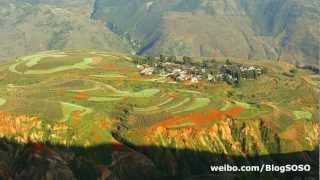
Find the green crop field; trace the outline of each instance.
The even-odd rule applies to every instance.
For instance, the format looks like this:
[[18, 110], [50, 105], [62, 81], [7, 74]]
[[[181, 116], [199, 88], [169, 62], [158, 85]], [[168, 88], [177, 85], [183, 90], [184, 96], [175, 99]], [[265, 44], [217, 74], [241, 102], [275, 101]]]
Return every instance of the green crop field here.
[[[312, 135], [306, 143], [301, 133], [309, 134], [319, 118], [317, 106], [318, 89], [315, 85], [319, 79], [317, 75], [299, 70], [294, 78], [283, 75], [286, 70], [281, 64], [276, 66], [272, 63], [264, 62], [260, 64], [269, 68], [267, 73], [255, 80], [244, 80], [238, 87], [234, 87], [223, 81], [211, 84], [202, 79], [198, 84], [174, 82], [170, 79], [165, 79], [156, 74], [146, 76], [142, 76], [133, 61], [133, 57], [129, 55], [104, 52], [96, 52], [88, 50], [80, 51], [53, 51], [45, 52], [20, 58], [15, 61], [0, 66], [0, 76], [5, 75], [0, 81], [0, 112], [5, 112], [22, 119], [28, 116], [37, 118], [39, 125], [30, 132], [24, 130], [23, 122], [12, 127], [19, 128], [19, 133], [7, 135], [19, 142], [25, 143], [29, 140], [20, 137], [26, 137], [36, 142], [50, 142], [55, 144], [88, 148], [106, 144], [120, 144], [118, 137], [114, 137], [114, 132], [120, 133], [121, 137], [135, 145], [143, 145], [161, 146], [180, 149], [193, 149], [200, 152], [202, 151], [237, 154], [264, 154], [275, 151], [274, 137], [279, 137], [284, 145], [277, 144], [287, 152], [308, 150], [312, 148]], [[101, 162], [100, 158], [81, 151], [81, 155], [95, 159], [94, 162]], [[295, 149], [285, 143], [293, 143], [298, 144]], [[110, 163], [111, 156], [107, 155], [103, 158]], [[100, 155], [110, 151], [105, 149]], [[246, 146], [240, 147], [245, 140]]]
[[85, 116], [84, 115], [92, 113], [94, 111], [90, 108], [87, 108], [82, 106], [70, 103], [61, 102], [62, 107], [63, 111], [63, 114], [64, 116], [62, 121], [66, 121], [70, 120], [71, 116], [71, 113], [74, 112], [79, 111], [81, 115], [81, 116]]
[[210, 104], [210, 99], [208, 98], [195, 98], [192, 103], [193, 104], [191, 104], [187, 107], [184, 109], [180, 111], [177, 112], [191, 111], [201, 108], [208, 106], [209, 102]]
[[0, 98], [0, 106], [4, 105], [6, 103], [6, 99]]
[[301, 119], [312, 120], [312, 113], [311, 113], [307, 111], [293, 111], [294, 115], [295, 115], [296, 119]]

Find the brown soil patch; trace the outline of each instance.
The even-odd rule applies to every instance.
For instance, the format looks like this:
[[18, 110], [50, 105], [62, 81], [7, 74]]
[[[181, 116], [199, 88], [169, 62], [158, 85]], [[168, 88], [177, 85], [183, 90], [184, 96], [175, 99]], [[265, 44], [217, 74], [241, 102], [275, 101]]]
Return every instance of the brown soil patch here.
[[75, 95], [77, 96], [74, 96], [74, 99], [79, 100], [88, 100], [89, 96], [90, 95], [86, 92], [82, 91], [83, 92], [79, 92]]
[[76, 127], [80, 122], [81, 116], [81, 111], [73, 111], [71, 114], [71, 120], [72, 118], [71, 124], [72, 122], [72, 127]]
[[304, 130], [304, 125], [301, 123], [295, 123], [289, 127], [285, 132], [281, 133], [280, 137], [284, 139], [290, 140], [294, 140], [298, 138], [299, 134], [299, 130], [300, 132], [303, 128]]
[[215, 120], [222, 120], [226, 118], [227, 117], [234, 117], [238, 115], [243, 109], [239, 107], [235, 107], [223, 112], [215, 109], [211, 109], [207, 111], [203, 112], [196, 112], [183, 116], [178, 116], [167, 119], [161, 122], [153, 126], [155, 127], [160, 127], [158, 126], [167, 127], [181, 123], [187, 121], [191, 122], [197, 125], [205, 125]]
[[114, 64], [105, 64], [101, 66], [101, 69], [106, 70], [114, 70], [118, 69], [116, 65]]
[[93, 61], [92, 64], [95, 65], [99, 64], [102, 60], [102, 57], [93, 57], [92, 60]]

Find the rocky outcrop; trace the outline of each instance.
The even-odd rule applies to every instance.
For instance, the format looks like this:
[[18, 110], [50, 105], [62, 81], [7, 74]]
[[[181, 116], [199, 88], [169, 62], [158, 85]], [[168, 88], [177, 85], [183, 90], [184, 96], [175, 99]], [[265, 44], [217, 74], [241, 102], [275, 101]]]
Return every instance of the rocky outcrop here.
[[26, 179], [35, 180], [42, 180], [49, 179], [53, 180], [70, 179], [76, 179], [72, 171], [69, 167], [67, 162], [56, 152], [41, 145], [34, 144], [32, 145], [26, 145], [22, 146], [10, 143], [4, 140], [0, 140], [0, 178], [22, 180]]
[[[316, 147], [318, 142], [316, 138], [317, 134], [315, 130], [319, 126], [315, 124], [306, 125], [304, 131], [302, 129], [300, 138], [295, 138], [295, 143], [301, 145], [291, 146], [290, 150], [286, 147], [289, 142], [278, 130], [270, 125], [267, 121], [263, 120], [240, 122], [239, 120], [228, 118], [227, 120], [214, 123], [212, 126], [206, 128], [200, 127], [186, 127], [174, 129], [160, 126], [151, 130], [147, 130], [144, 140], [146, 146], [155, 146], [161, 148], [147, 148], [140, 150], [151, 158], [159, 168], [174, 176], [183, 176], [187, 173], [195, 174], [200, 173], [204, 173], [203, 171], [210, 164], [214, 163], [219, 164], [223, 163], [238, 164], [253, 164], [257, 160], [250, 157], [263, 157], [265, 161], [276, 162], [282, 162], [282, 158], [281, 154], [300, 152], [302, 151], [299, 147], [303, 145], [304, 149], [312, 151]], [[310, 155], [301, 153], [304, 155], [298, 155], [298, 160], [301, 156], [303, 160], [310, 159]], [[273, 154], [278, 158], [273, 160]]]

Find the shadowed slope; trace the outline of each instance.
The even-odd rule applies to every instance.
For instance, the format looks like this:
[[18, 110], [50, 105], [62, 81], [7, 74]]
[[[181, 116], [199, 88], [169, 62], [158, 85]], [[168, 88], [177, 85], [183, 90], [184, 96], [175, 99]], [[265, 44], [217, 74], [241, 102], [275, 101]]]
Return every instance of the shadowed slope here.
[[[25, 145], [19, 144], [4, 139], [0, 139], [0, 179], [84, 179], [88, 180], [93, 179], [108, 179], [131, 180], [135, 179], [140, 180], [144, 179], [148, 180], [157, 179], [222, 179], [268, 179], [272, 178], [285, 179], [293, 179], [291, 178], [303, 179], [307, 178], [314, 179], [318, 179], [318, 151], [308, 151], [285, 154], [274, 154], [266, 156], [247, 157], [231, 156], [224, 154], [217, 154], [209, 152], [202, 152], [185, 149], [178, 149], [150, 146], [135, 146], [131, 144], [131, 148], [116, 146], [113, 144], [104, 144], [87, 148], [74, 146], [68, 147], [51, 144], [34, 144], [30, 143]], [[276, 172], [224, 172], [222, 173], [210, 171], [210, 166], [217, 166], [226, 164], [241, 166], [243, 165], [260, 166], [264, 164], [285, 165], [290, 164], [308, 164], [312, 167], [310, 172], [288, 172], [284, 173]]]

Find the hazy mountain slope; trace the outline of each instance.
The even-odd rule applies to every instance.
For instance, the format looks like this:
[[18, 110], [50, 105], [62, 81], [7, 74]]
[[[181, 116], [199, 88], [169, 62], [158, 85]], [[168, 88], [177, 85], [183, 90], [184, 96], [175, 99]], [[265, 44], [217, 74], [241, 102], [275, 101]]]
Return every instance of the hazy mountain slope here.
[[110, 28], [114, 31], [124, 36], [129, 39], [133, 47], [138, 50], [150, 43], [157, 40], [160, 36], [162, 31], [160, 21], [161, 23], [161, 17], [164, 12], [169, 10], [171, 4], [175, 4], [175, 1], [157, 1], [156, 3], [137, 0], [130, 1], [126, 0], [109, 0], [105, 1], [101, 0], [97, 0], [95, 3], [92, 18], [105, 20]]
[[256, 1], [246, 0], [104, 0], [2, 0], [0, 4], [0, 39], [2, 43], [0, 47], [0, 59], [18, 56], [40, 50], [74, 48], [88, 48], [132, 52], [139, 54], [148, 54], [157, 55], [161, 54], [200, 56], [230, 57], [248, 59], [278, 59], [293, 62], [298, 61], [311, 64], [316, 64], [319, 56], [320, 33], [319, 29], [320, 13], [320, 3], [316, 0], [262, 0]]
[[90, 15], [93, 8], [94, 2], [96, 0], [15, 0], [16, 2], [21, 3], [28, 3], [34, 5], [48, 5], [57, 7], [70, 10], [74, 12], [81, 13], [83, 14], [81, 15], [86, 15], [86, 16]]
[[319, 29], [320, 13], [320, 2], [316, 0], [308, 0], [304, 1], [298, 0], [274, 0], [252, 1], [242, 0], [241, 4], [252, 21], [253, 27], [258, 35], [263, 36], [272, 36], [282, 49], [279, 53], [283, 59], [304, 59], [312, 63], [316, 63], [319, 58], [319, 53], [320, 33]]
[[186, 54], [201, 56], [227, 56], [252, 59], [271, 58], [276, 58], [276, 53], [273, 46], [270, 45], [270, 42], [261, 37], [257, 37], [250, 25], [250, 19], [246, 16], [244, 11], [240, 8], [240, 4], [236, 1], [202, 1], [202, 4], [195, 10], [191, 12], [183, 10], [183, 12], [179, 11], [165, 15], [164, 20], [166, 32], [163, 41], [157, 44], [157, 47], [163, 47], [165, 52], [168, 50], [174, 50], [171, 44], [178, 44], [188, 53]]
[[259, 1], [243, 0], [239, 1], [235, 0], [154, 0], [143, 1], [141, 0], [123, 0], [119, 1], [111, 0], [96, 0], [93, 12], [92, 17], [96, 19], [103, 19], [113, 31], [126, 37], [130, 40], [132, 45], [138, 53], [144, 53], [159, 54], [161, 53], [183, 55], [183, 54], [209, 56], [213, 55], [218, 56], [228, 56], [252, 59], [284, 59], [292, 62], [299, 61], [304, 61], [310, 63], [315, 63], [318, 58], [319, 44], [319, 11], [320, 7], [318, 2], [314, 0], [303, 1], [275, 0], [263, 0]]
[[154, 48], [150, 49], [150, 52], [158, 54], [160, 53], [171, 54], [176, 54], [180, 55], [185, 54], [193, 56], [226, 56], [242, 58], [255, 59], [271, 58], [274, 59], [277, 57], [275, 50], [269, 42], [260, 37], [256, 37], [253, 30], [248, 26], [240, 26], [243, 24], [249, 24], [248, 19], [233, 17], [234, 18], [226, 17], [221, 17], [211, 16], [201, 12], [199, 13], [176, 12], [174, 13], [170, 13], [164, 18], [165, 22], [164, 24], [165, 28], [164, 36], [156, 43]]
[[129, 45], [117, 35], [106, 28], [103, 22], [91, 20], [89, 16], [91, 12], [91, 5], [89, 1], [59, 1], [54, 5], [49, 3], [53, 1], [41, 1], [41, 3], [34, 1], [31, 2], [7, 0], [0, 2], [0, 39], [2, 43], [0, 45], [0, 59], [4, 59], [8, 57], [16, 57], [25, 54], [29, 54], [36, 51], [55, 49], [76, 48], [89, 48], [127, 52], [131, 51]]

